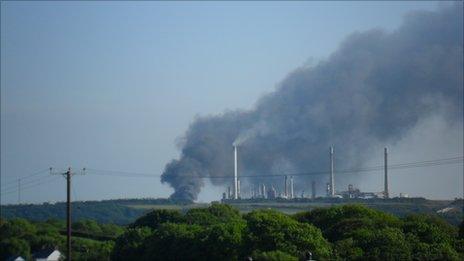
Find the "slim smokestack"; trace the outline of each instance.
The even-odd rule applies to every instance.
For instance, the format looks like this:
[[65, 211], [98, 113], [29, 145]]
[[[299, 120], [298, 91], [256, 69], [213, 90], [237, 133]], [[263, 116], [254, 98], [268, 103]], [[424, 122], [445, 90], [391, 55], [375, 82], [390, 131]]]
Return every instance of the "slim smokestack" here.
[[334, 169], [333, 156], [334, 150], [332, 145], [330, 148], [330, 196], [335, 196], [335, 191], [334, 174]]
[[287, 189], [288, 185], [288, 178], [286, 174], [284, 177], [284, 197], [288, 197], [288, 193]]
[[388, 149], [386, 148], [384, 148], [384, 198], [388, 199], [389, 197], [388, 179]]
[[293, 199], [294, 197], [294, 185], [293, 176], [291, 176], [290, 179], [290, 198]]
[[234, 149], [234, 199], [238, 199], [238, 178], [237, 161], [237, 146], [233, 145]]
[[226, 198], [231, 199], [231, 188], [232, 187], [228, 186], [227, 196], [229, 196]]
[[240, 186], [241, 182], [240, 184], [240, 179], [238, 179], [237, 182], [237, 198], [241, 198], [240, 195], [241, 191]]
[[315, 199], [316, 197], [316, 182], [314, 181], [313, 180], [311, 184], [312, 186], [311, 190], [312, 194], [312, 199]]

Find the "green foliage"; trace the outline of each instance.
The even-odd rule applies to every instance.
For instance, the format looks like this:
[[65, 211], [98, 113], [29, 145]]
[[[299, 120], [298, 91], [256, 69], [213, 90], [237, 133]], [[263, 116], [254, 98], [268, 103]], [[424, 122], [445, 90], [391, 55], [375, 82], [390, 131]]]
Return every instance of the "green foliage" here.
[[241, 219], [240, 212], [239, 214], [238, 210], [228, 205], [220, 204], [213, 204], [207, 208], [199, 208], [191, 209], [185, 214], [185, 219], [188, 224], [209, 225], [228, 222], [239, 222]]
[[26, 240], [21, 239], [17, 238], [8, 238], [10, 239], [1, 240], [0, 243], [0, 258], [1, 260], [5, 260], [10, 257], [12, 256], [19, 255], [25, 258], [29, 259], [30, 257], [30, 248]]
[[277, 250], [278, 251], [261, 252], [257, 251], [253, 252], [252, 256], [253, 260], [260, 261], [296, 261], [299, 259], [298, 258], [287, 253]]
[[408, 216], [404, 219], [403, 229], [405, 233], [411, 233], [419, 237], [420, 241], [429, 244], [445, 242], [448, 243], [452, 243], [458, 235], [458, 230], [441, 219], [435, 216], [425, 215], [420, 215], [416, 214]]
[[201, 236], [203, 229], [200, 225], [178, 224], [167, 223], [161, 225], [149, 239], [150, 244], [148, 244], [144, 251], [146, 256], [145, 260], [149, 260], [149, 257], [155, 257], [160, 259], [158, 260], [181, 260], [188, 257], [188, 259], [195, 260], [200, 260], [208, 258], [209, 253], [202, 251]]
[[430, 259], [449, 260], [459, 260], [459, 256], [458, 251], [464, 250], [459, 248], [458, 237], [458, 230], [441, 219], [435, 216], [425, 215], [410, 215], [404, 219], [403, 230], [408, 240], [408, 242], [412, 249], [412, 258], [418, 260]]
[[144, 245], [146, 239], [152, 235], [152, 230], [146, 227], [140, 228], [134, 228], [128, 229], [125, 233], [118, 237], [115, 242], [115, 246], [111, 255], [113, 260], [132, 260], [137, 259], [143, 255], [145, 251], [144, 250], [145, 246]]
[[320, 230], [310, 224], [300, 223], [288, 216], [272, 210], [260, 210], [251, 212], [245, 216], [248, 226], [246, 234], [246, 246], [252, 250], [271, 251], [276, 250], [280, 250], [296, 256], [303, 255], [306, 251], [311, 251], [317, 259], [329, 257], [331, 250], [328, 242], [324, 239]]
[[364, 253], [364, 252], [360, 247], [356, 245], [356, 242], [352, 239], [354, 238], [348, 238], [346, 239], [340, 240], [334, 243], [334, 255], [336, 259], [345, 260], [356, 260], [361, 259]]
[[[73, 224], [74, 235], [72, 257], [77, 260], [242, 260], [251, 256], [256, 260], [289, 260], [304, 259], [309, 251], [316, 260], [464, 260], [464, 240], [462, 236], [463, 224], [459, 229], [449, 224], [439, 217], [432, 215], [411, 215], [400, 219], [379, 211], [356, 205], [348, 205], [314, 210], [291, 216], [278, 212], [269, 210], [254, 211], [242, 216], [237, 210], [227, 205], [214, 204], [207, 208], [192, 209], [184, 214], [170, 210], [155, 210], [138, 219], [126, 229], [113, 224], [100, 224], [91, 220], [79, 220]], [[66, 240], [65, 235], [65, 222], [61, 220], [49, 220], [42, 222], [31, 222], [24, 219], [1, 220], [0, 219], [0, 255], [1, 261], [15, 254], [30, 258], [33, 252], [46, 247], [57, 247], [64, 253]]]
[[345, 205], [345, 206], [322, 209], [297, 214], [293, 217], [302, 222], [307, 222], [315, 225], [321, 229], [326, 237], [333, 243], [335, 258], [346, 260], [370, 259], [375, 260], [431, 260], [458, 260], [460, 249], [457, 243], [457, 229], [437, 216], [425, 215], [411, 215], [401, 219], [363, 206], [353, 205]]
[[401, 230], [397, 228], [382, 228], [384, 229], [377, 230], [361, 229], [357, 230], [353, 237], [358, 246], [363, 250], [363, 258], [371, 260], [409, 260], [410, 258], [411, 250]]
[[[255, 260], [289, 260], [304, 259], [307, 253], [311, 252], [316, 260], [332, 259], [337, 260], [458, 260], [463, 257], [464, 240], [458, 240], [457, 229], [435, 216], [414, 215], [401, 219], [388, 214], [359, 205], [348, 205], [315, 210], [298, 214], [291, 217], [282, 213], [270, 210], [253, 211], [242, 217], [237, 210], [227, 205], [214, 204], [208, 208], [189, 210], [184, 216], [178, 212], [156, 210], [136, 221], [130, 227], [143, 227], [152, 231], [142, 236], [129, 236], [134, 232], [130, 229], [117, 240], [112, 256], [127, 259], [149, 260], [155, 257], [161, 260], [178, 260], [182, 259], [199, 260], [242, 260], [251, 255]], [[129, 255], [122, 254], [120, 248], [124, 249]]]
[[86, 239], [80, 238], [74, 238], [72, 248], [73, 248], [72, 255], [72, 260], [102, 260], [102, 261], [106, 260], [110, 260], [110, 256], [113, 249], [114, 243], [113, 241], [107, 241], [101, 242], [93, 240]]
[[[0, 239], [1, 256], [0, 260], [3, 260], [14, 255], [19, 255], [28, 258], [35, 252], [47, 248], [57, 248], [63, 253], [66, 245], [65, 230], [65, 222], [56, 220], [48, 220], [44, 222], [38, 222], [32, 223], [23, 219], [13, 219], [11, 220], [2, 220], [0, 223], [0, 232], [2, 236]], [[113, 241], [98, 241], [79, 237], [78, 231], [74, 231], [72, 244], [73, 248], [72, 254], [74, 259], [79, 260], [109, 260], [110, 253], [113, 251]], [[109, 238], [121, 234], [124, 228], [109, 224], [101, 225], [93, 221], [82, 221], [72, 224], [73, 229], [85, 229], [89, 235], [94, 235], [98, 233], [103, 236]]]
[[[112, 223], [122, 225], [127, 224], [144, 214], [147, 211], [143, 209], [137, 209], [129, 207], [116, 201], [90, 201], [86, 202], [73, 202], [72, 205], [73, 210], [72, 214], [75, 221], [84, 220], [94, 220], [99, 223]], [[45, 221], [49, 219], [55, 219], [66, 220], [66, 203], [61, 203], [50, 204], [46, 203], [42, 204], [29, 204], [2, 206], [3, 216], [10, 219], [18, 217], [33, 221]]]
[[132, 228], [144, 227], [148, 227], [153, 229], [157, 229], [161, 224], [169, 222], [172, 223], [179, 223], [183, 221], [183, 217], [181, 213], [176, 210], [156, 209], [146, 214], [138, 219], [132, 224], [129, 226]]
[[206, 227], [200, 237], [203, 241], [203, 247], [208, 254], [208, 259], [219, 260], [237, 260], [242, 253], [241, 252], [243, 248], [243, 237], [246, 226], [246, 222], [230, 222], [228, 223], [216, 224]]
[[294, 215], [294, 218], [300, 222], [312, 224], [321, 229], [324, 235], [329, 241], [334, 242], [348, 237], [349, 234], [359, 228], [381, 229], [387, 227], [398, 227], [401, 225], [401, 221], [396, 217], [392, 215], [360, 205], [344, 205], [327, 208], [319, 208], [312, 211], [304, 212]]
[[[123, 259], [125, 260], [137, 257], [142, 260], [148, 260], [154, 256], [161, 260], [180, 260], [186, 257], [197, 260], [206, 259], [229, 260], [238, 260], [241, 253], [243, 241], [243, 234], [246, 224], [237, 210], [225, 205], [214, 204], [208, 208], [200, 209], [191, 209], [184, 216], [177, 211], [159, 210], [155, 210], [135, 221], [127, 232], [116, 240], [116, 244], [113, 253], [115, 260]], [[149, 229], [153, 233], [140, 236], [140, 230], [137, 234], [133, 228], [142, 228]]]

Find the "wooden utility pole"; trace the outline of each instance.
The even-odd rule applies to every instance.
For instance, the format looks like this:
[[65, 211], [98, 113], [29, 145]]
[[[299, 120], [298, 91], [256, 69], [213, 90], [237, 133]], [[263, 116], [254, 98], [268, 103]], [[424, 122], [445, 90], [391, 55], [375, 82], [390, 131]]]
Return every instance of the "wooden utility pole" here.
[[64, 174], [66, 174], [67, 186], [67, 260], [71, 261], [71, 238], [72, 234], [71, 229], [71, 168], [68, 168], [67, 172]]
[[[72, 223], [71, 216], [71, 177], [76, 173], [72, 173], [70, 166], [67, 171], [63, 173], [52, 173], [52, 168], [50, 168], [50, 173], [53, 174], [58, 174], [62, 175], [66, 178], [67, 196], [66, 210], [67, 220], [67, 245], [66, 256], [66, 260], [70, 261], [71, 259], [71, 251], [72, 231], [71, 227]], [[85, 172], [85, 167], [82, 171], [82, 174], [86, 173]]]

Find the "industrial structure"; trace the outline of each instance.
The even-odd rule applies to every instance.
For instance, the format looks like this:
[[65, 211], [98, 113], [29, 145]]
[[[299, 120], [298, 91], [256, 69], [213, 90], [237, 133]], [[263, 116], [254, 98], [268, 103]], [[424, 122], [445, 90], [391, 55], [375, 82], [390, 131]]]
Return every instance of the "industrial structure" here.
[[238, 171], [237, 160], [238, 162], [237, 155], [237, 147], [234, 143], [233, 147], [234, 149], [234, 199], [238, 200]]
[[[373, 198], [383, 198], [387, 199], [390, 197], [388, 179], [388, 149], [384, 147], [384, 162], [383, 167], [384, 173], [384, 189], [380, 192], [362, 192], [352, 184], [349, 184], [347, 191], [335, 191], [335, 184], [334, 161], [334, 147], [330, 145], [329, 152], [329, 178], [326, 184], [326, 198], [345, 198], [349, 199], [354, 198], [360, 198], [364, 199]], [[277, 199], [277, 198], [290, 200], [295, 199], [294, 176], [283, 175], [283, 188], [279, 191], [271, 184], [267, 188], [265, 183], [255, 184], [249, 184], [249, 198], [254, 199]], [[234, 178], [233, 193], [231, 190], [231, 186], [227, 187], [227, 192], [223, 194], [223, 200], [239, 200], [243, 198], [241, 194], [241, 181], [238, 175], [238, 146], [234, 143]], [[316, 199], [317, 195], [316, 186], [316, 182], [314, 179], [311, 183], [311, 199]], [[304, 198], [304, 190], [301, 194], [301, 198]]]
[[388, 199], [389, 197], [388, 180], [388, 166], [387, 168], [388, 162], [388, 149], [386, 148], [384, 148], [384, 198]]
[[330, 196], [333, 197], [335, 196], [335, 189], [334, 172], [334, 165], [333, 158], [334, 150], [332, 145], [330, 148], [329, 154], [330, 152]]

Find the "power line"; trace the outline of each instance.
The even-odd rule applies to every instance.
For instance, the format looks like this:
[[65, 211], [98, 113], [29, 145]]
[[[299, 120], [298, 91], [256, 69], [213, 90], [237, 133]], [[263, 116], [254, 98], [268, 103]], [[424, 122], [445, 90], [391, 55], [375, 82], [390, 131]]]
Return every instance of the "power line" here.
[[[23, 181], [23, 178], [19, 178], [21, 179], [21, 185], [27, 185], [27, 184], [36, 182], [43, 179], [44, 178], [48, 176], [44, 176], [42, 177], [36, 177], [33, 179], [25, 181]], [[10, 184], [12, 185], [8, 185], [4, 187], [2, 187], [2, 190], [10, 190], [12, 188], [16, 188], [17, 186], [17, 184]]]
[[[25, 179], [32, 178], [30, 177], [36, 176], [43, 173], [50, 170], [49, 169], [49, 168], [45, 169], [42, 169], [32, 173], [33, 174], [30, 174], [26, 176], [20, 177], [20, 179]], [[9, 184], [17, 182], [17, 180], [13, 180], [6, 182], [2, 182], [2, 185], [7, 184]]]
[[[440, 159], [394, 164], [389, 165], [389, 169], [405, 169], [423, 167], [429, 167], [433, 166], [457, 164], [463, 163], [464, 157], [460, 156], [458, 157], [444, 158]], [[136, 178], [152, 178], [161, 177], [161, 175], [137, 172], [135, 172], [94, 169], [87, 169], [91, 175], [112, 176]], [[321, 175], [330, 173], [330, 171], [315, 171], [313, 172], [301, 172], [291, 173], [269, 174], [241, 175], [242, 179], [244, 177], [254, 178], [259, 177], [281, 177], [287, 175], [298, 176]], [[352, 174], [356, 174], [362, 172], [371, 172], [383, 170], [384, 166], [382, 165], [362, 168], [340, 170], [336, 171], [337, 173]], [[213, 179], [232, 179], [232, 176], [188, 176], [188, 178]]]
[[[464, 159], [463, 155], [457, 157], [443, 158], [439, 159], [393, 164], [389, 165], [389, 169], [397, 169], [395, 170], [425, 167], [430, 167], [443, 165], [462, 164]], [[136, 178], [159, 178], [161, 175], [139, 172], [133, 172], [113, 170], [91, 169], [86, 168], [87, 172], [92, 175], [117, 177]], [[21, 191], [36, 187], [44, 184], [48, 182], [55, 181], [56, 177], [51, 176], [37, 177], [31, 180], [22, 181], [23, 179], [32, 178], [50, 169], [42, 170], [21, 178]], [[266, 174], [242, 175], [241, 178], [248, 178], [281, 177], [286, 175], [297, 176], [306, 176], [327, 175], [331, 171], [314, 171], [312, 172], [300, 172], [290, 173]], [[350, 174], [355, 174], [363, 172], [374, 172], [383, 170], [384, 166], [379, 164], [378, 166], [374, 166], [362, 168], [340, 170], [336, 171], [337, 173]], [[2, 188], [1, 195], [6, 195], [18, 192], [19, 188], [17, 184], [13, 184]], [[233, 179], [232, 176], [189, 176], [185, 178], [211, 179]]]
[[[28, 186], [23, 186], [23, 183], [21, 183], [21, 191], [22, 191], [39, 186], [43, 184], [52, 182], [58, 179], [58, 177], [53, 177], [47, 176], [40, 180], [38, 180], [34, 183], [28, 184]], [[18, 192], [18, 189], [16, 188], [12, 189], [10, 189], [6, 191], [2, 191], [1, 194], [1, 195], [5, 195], [14, 193]]]

